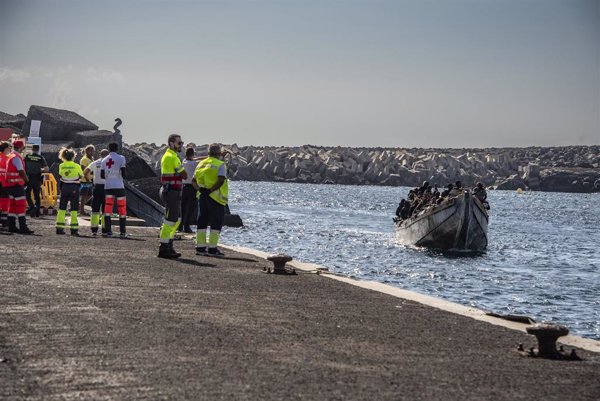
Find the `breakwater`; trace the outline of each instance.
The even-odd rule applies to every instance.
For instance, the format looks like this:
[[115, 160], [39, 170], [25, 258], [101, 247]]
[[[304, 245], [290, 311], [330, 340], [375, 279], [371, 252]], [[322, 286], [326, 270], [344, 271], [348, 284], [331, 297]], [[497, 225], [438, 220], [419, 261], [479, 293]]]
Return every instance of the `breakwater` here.
[[[587, 192], [600, 191], [600, 146], [535, 147], [519, 148], [453, 149], [430, 149], [322, 147], [308, 145], [297, 147], [269, 147], [239, 146], [235, 144], [225, 146], [232, 154], [227, 157], [232, 180], [259, 181], [280, 181], [302, 183], [407, 186], [416, 186], [426, 180], [441, 186], [459, 179], [468, 186], [480, 181], [487, 186], [510, 190], [519, 188], [535, 190], [561, 192]], [[159, 169], [159, 161], [167, 145], [137, 143], [128, 147], [155, 169]], [[194, 146], [199, 155], [207, 153], [206, 145]]]

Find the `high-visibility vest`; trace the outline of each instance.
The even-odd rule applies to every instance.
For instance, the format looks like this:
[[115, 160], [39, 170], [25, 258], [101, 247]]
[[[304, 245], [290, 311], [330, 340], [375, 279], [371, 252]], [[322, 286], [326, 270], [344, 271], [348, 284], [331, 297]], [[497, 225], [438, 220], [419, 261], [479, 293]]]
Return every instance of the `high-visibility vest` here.
[[4, 186], [6, 181], [6, 171], [7, 157], [4, 153], [0, 153], [0, 184]]
[[80, 181], [83, 175], [83, 173], [80, 165], [72, 161], [65, 161], [59, 165], [59, 171], [60, 181], [66, 184], [80, 184]]
[[20, 159], [24, 169], [25, 166], [24, 161], [20, 154], [16, 152], [12, 152], [7, 158], [6, 171], [6, 180], [5, 184], [7, 187], [18, 186], [24, 186], [25, 182], [21, 176], [19, 172], [14, 165], [12, 161], [16, 158]]
[[[195, 172], [194, 177], [199, 187], [204, 188], [210, 188], [214, 186], [218, 179], [218, 170], [225, 162], [213, 157], [209, 157], [199, 162]], [[225, 181], [219, 189], [210, 193], [210, 197], [221, 205], [226, 205], [228, 202], [228, 181], [226, 178]]]
[[160, 179], [162, 184], [169, 184], [171, 189], [182, 189], [182, 180], [181, 173], [185, 170], [176, 152], [169, 148], [168, 148], [161, 158], [161, 175]]

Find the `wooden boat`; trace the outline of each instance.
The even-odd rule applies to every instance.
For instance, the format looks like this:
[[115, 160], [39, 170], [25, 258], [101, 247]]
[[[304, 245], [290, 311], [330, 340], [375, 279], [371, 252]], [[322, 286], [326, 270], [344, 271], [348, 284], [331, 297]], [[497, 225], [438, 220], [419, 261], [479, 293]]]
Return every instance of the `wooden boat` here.
[[456, 197], [412, 217], [396, 223], [397, 240], [402, 244], [419, 246], [444, 251], [469, 252], [477, 252], [485, 250], [488, 244], [487, 235], [489, 215], [483, 205], [469, 191], [465, 191]]

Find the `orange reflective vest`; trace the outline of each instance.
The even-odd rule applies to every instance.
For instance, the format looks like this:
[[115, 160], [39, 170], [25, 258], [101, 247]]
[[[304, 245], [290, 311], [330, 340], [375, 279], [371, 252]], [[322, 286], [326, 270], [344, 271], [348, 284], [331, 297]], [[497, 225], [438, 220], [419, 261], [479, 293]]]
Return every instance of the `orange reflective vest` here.
[[17, 158], [20, 159], [24, 169], [25, 164], [23, 159], [20, 154], [14, 152], [9, 155], [7, 159], [6, 170], [6, 180], [5, 187], [20, 186], [25, 186], [25, 182], [16, 168], [13, 163], [13, 159]]

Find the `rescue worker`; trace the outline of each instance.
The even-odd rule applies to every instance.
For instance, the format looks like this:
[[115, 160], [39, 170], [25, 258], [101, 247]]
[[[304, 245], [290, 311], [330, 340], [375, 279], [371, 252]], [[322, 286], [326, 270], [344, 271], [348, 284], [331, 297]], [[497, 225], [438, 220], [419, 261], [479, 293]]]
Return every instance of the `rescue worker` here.
[[120, 238], [124, 238], [127, 236], [126, 231], [126, 198], [123, 178], [124, 179], [126, 175], [126, 161], [125, 157], [117, 153], [119, 148], [117, 143], [113, 142], [108, 145], [109, 154], [102, 159], [101, 173], [101, 177], [105, 179], [104, 224], [105, 231], [104, 236], [110, 237], [113, 235], [112, 231], [111, 218], [115, 201], [116, 200], [119, 218], [120, 234]]
[[105, 233], [103, 210], [105, 198], [105, 179], [101, 177], [102, 163], [103, 158], [109, 155], [108, 149], [102, 149], [100, 153], [100, 158], [88, 165], [83, 172], [86, 177], [92, 175], [93, 186], [92, 209], [90, 222], [92, 234], [97, 235], [99, 226], [102, 225], [102, 233]]
[[78, 214], [79, 206], [80, 183], [83, 176], [83, 172], [80, 165], [74, 162], [75, 152], [71, 149], [63, 148], [59, 153], [59, 158], [64, 161], [59, 165], [59, 178], [60, 198], [56, 221], [56, 235], [65, 235], [66, 215], [67, 205], [70, 204], [70, 216], [69, 227], [72, 236], [79, 236]]
[[8, 156], [12, 150], [12, 145], [8, 142], [1, 142], [0, 145], [0, 227], [7, 227], [8, 223], [8, 212], [10, 201], [8, 189], [6, 185], [6, 171]]
[[[79, 215], [86, 215], [85, 210], [85, 206], [89, 201], [92, 196], [92, 182], [90, 178], [84, 174], [84, 176], [81, 182], [80, 191], [80, 196]], [[84, 154], [80, 160], [79, 164], [80, 164], [82, 170], [84, 170], [89, 166], [93, 159], [95, 151], [95, 147], [92, 145], [87, 145], [84, 150]]]
[[181, 207], [182, 214], [181, 219], [182, 223], [180, 225], [179, 230], [181, 230], [183, 225], [183, 232], [188, 233], [192, 233], [190, 225], [195, 224], [197, 217], [197, 207], [196, 190], [192, 184], [193, 176], [199, 160], [193, 158], [195, 152], [193, 147], [186, 148], [185, 156], [186, 156], [182, 163], [187, 175], [187, 178], [183, 180], [183, 185]]
[[[24, 161], [21, 155], [25, 148], [25, 142], [17, 138], [13, 143], [13, 151], [8, 155], [6, 169], [6, 176], [5, 183], [8, 188], [10, 201], [8, 211], [8, 231], [13, 233], [30, 234], [34, 232], [28, 228], [26, 222], [26, 215], [27, 203], [25, 195], [25, 186], [28, 182], [28, 177], [25, 171], [25, 166]], [[17, 220], [19, 225], [17, 229]]]
[[36, 144], [32, 146], [32, 153], [25, 156], [24, 160], [25, 162], [25, 168], [29, 178], [29, 182], [26, 189], [26, 198], [28, 205], [30, 217], [40, 217], [41, 200], [40, 196], [41, 192], [41, 187], [43, 183], [43, 173], [48, 173], [48, 166], [44, 157], [39, 154], [40, 146]]
[[[224, 253], [219, 250], [218, 243], [224, 219], [225, 207], [228, 202], [228, 181], [226, 177], [226, 164], [220, 159], [223, 155], [219, 144], [211, 144], [209, 147], [209, 156], [205, 159], [199, 162], [194, 175], [194, 187], [201, 192], [198, 202], [199, 206], [199, 215], [197, 224], [196, 247], [196, 254], [220, 257], [224, 257]], [[210, 228], [207, 243], [207, 230], [209, 226]]]
[[182, 149], [183, 143], [180, 135], [173, 134], [168, 137], [168, 147], [161, 159], [161, 186], [159, 194], [165, 206], [165, 214], [162, 226], [160, 232], [160, 241], [158, 257], [162, 258], [173, 259], [180, 257], [182, 255], [175, 251], [173, 245], [173, 241], [175, 233], [181, 221], [181, 213], [182, 181], [188, 178], [186, 171], [177, 154]]

